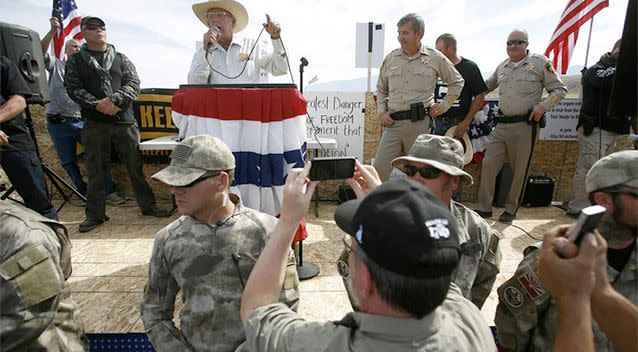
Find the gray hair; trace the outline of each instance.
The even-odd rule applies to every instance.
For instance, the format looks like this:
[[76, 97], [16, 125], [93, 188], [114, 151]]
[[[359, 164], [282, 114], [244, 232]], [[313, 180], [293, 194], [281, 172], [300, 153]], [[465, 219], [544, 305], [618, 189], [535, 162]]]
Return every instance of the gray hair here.
[[425, 25], [423, 20], [421, 16], [415, 13], [409, 13], [401, 18], [397, 24], [397, 27], [401, 27], [407, 23], [411, 23], [412, 27], [415, 32], [419, 32], [423, 35], [425, 30]]
[[[362, 249], [357, 246], [353, 253], [357, 261], [366, 265], [370, 273], [375, 286], [381, 298], [388, 304], [396, 309], [409, 313], [419, 319], [433, 311], [442, 303], [447, 295], [452, 275], [442, 275], [436, 278], [415, 278], [396, 273], [383, 268], [366, 255]], [[432, 253], [424, 265], [433, 265], [451, 261], [458, 263], [459, 258], [458, 251], [452, 248], [444, 248]]]
[[513, 33], [517, 32], [523, 34], [525, 41], [529, 42], [528, 36], [528, 32], [524, 29], [520, 29], [516, 28], [510, 32], [510, 36]]

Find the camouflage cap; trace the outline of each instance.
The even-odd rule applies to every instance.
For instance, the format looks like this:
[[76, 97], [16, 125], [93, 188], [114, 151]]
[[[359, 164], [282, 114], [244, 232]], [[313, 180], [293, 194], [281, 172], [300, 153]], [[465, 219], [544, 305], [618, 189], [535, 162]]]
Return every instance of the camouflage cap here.
[[612, 187], [619, 187], [630, 191], [633, 190], [634, 194], [638, 188], [638, 151], [634, 150], [627, 150], [613, 153], [597, 161], [591, 168], [586, 177], [586, 192], [588, 193]]
[[198, 179], [208, 172], [233, 170], [235, 167], [235, 159], [230, 149], [224, 142], [217, 138], [209, 135], [200, 135], [187, 138], [175, 146], [170, 156], [171, 160], [170, 165], [153, 175], [152, 177], [172, 186], [184, 186]]
[[417, 162], [427, 164], [454, 176], [462, 176], [467, 184], [473, 184], [473, 177], [463, 170], [464, 162], [464, 150], [462, 144], [457, 140], [449, 137], [427, 134], [422, 134], [417, 137], [407, 156], [400, 157], [395, 159], [391, 163], [393, 167], [400, 168], [409, 162]]

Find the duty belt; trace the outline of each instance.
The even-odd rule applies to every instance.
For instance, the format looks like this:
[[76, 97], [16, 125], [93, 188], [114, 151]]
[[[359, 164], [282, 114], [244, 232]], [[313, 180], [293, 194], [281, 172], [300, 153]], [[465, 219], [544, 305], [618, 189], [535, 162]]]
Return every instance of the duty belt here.
[[499, 115], [495, 117], [495, 118], [498, 123], [502, 123], [506, 124], [511, 123], [515, 123], [527, 121], [529, 120], [529, 114], [522, 114], [524, 115], [519, 115], [509, 116]]
[[425, 107], [422, 103], [414, 103], [410, 105], [410, 110], [400, 111], [391, 113], [390, 116], [393, 120], [397, 121], [406, 120], [410, 120], [414, 122], [420, 121], [425, 119], [425, 117], [429, 115], [429, 107]]

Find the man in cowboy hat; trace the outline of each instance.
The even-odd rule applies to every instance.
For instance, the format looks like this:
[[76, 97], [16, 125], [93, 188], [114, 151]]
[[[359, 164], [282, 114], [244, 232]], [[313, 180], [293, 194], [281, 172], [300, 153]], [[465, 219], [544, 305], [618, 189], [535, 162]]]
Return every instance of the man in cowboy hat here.
[[196, 17], [210, 29], [204, 33], [202, 42], [197, 42], [195, 52], [188, 75], [188, 84], [268, 83], [268, 73], [278, 76], [286, 74], [288, 71], [284, 48], [280, 36], [281, 29], [278, 23], [271, 20], [270, 16], [266, 15], [267, 22], [264, 26], [272, 41], [272, 53], [267, 50], [265, 41], [257, 42], [248, 38], [237, 38], [233, 35], [244, 29], [248, 23], [248, 15], [244, 6], [233, 0], [210, 0], [192, 5]]
[[[407, 156], [397, 158], [392, 161], [392, 166], [398, 168], [406, 173], [408, 179], [424, 185], [448, 207], [456, 221], [461, 256], [457, 270], [451, 275], [452, 280], [460, 289], [462, 294], [480, 308], [490, 293], [499, 270], [501, 258], [499, 243], [499, 233], [488, 225], [486, 221], [470, 209], [452, 199], [452, 195], [459, 187], [462, 181], [469, 185], [473, 183], [472, 177], [463, 170], [463, 148], [459, 141], [449, 137], [423, 134], [418, 136]], [[355, 176], [347, 181], [360, 199], [381, 182], [373, 167], [358, 164]], [[343, 267], [348, 258], [342, 254], [338, 266]]]

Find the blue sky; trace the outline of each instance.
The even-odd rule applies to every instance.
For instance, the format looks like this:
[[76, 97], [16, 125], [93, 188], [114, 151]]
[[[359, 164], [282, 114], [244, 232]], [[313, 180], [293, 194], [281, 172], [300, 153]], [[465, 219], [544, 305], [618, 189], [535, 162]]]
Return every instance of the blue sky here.
[[[454, 33], [457, 37], [460, 54], [476, 62], [483, 72], [491, 72], [506, 57], [504, 41], [512, 28], [526, 28], [530, 37], [529, 49], [533, 52], [543, 53], [567, 2], [563, 0], [531, 0], [524, 2], [505, 0], [478, 0], [414, 1], [400, 0], [394, 1], [294, 0], [261, 1], [249, 0], [242, 2], [250, 15], [249, 26], [239, 35], [256, 38], [267, 13], [281, 24], [283, 40], [290, 58], [295, 81], [298, 81], [299, 58], [305, 56], [310, 63], [304, 74], [305, 81], [317, 75], [320, 82], [365, 77], [367, 70], [354, 67], [355, 27], [357, 22], [373, 22], [386, 24], [384, 53], [399, 47], [396, 38], [396, 21], [407, 12], [419, 13], [427, 23], [423, 43], [432, 47], [437, 36], [445, 32]], [[144, 88], [175, 88], [185, 82], [196, 43], [207, 29], [194, 16], [191, 5], [197, 1], [135, 0], [76, 0], [81, 14], [98, 16], [106, 21], [109, 41], [130, 58], [136, 66]], [[588, 65], [592, 64], [620, 38], [628, 0], [610, 0], [610, 6], [595, 16]], [[0, 22], [19, 24], [37, 31], [41, 37], [48, 31], [52, 0], [0, 0]], [[578, 42], [570, 65], [584, 65], [589, 22], [581, 28]], [[291, 81], [289, 76], [275, 81]]]

